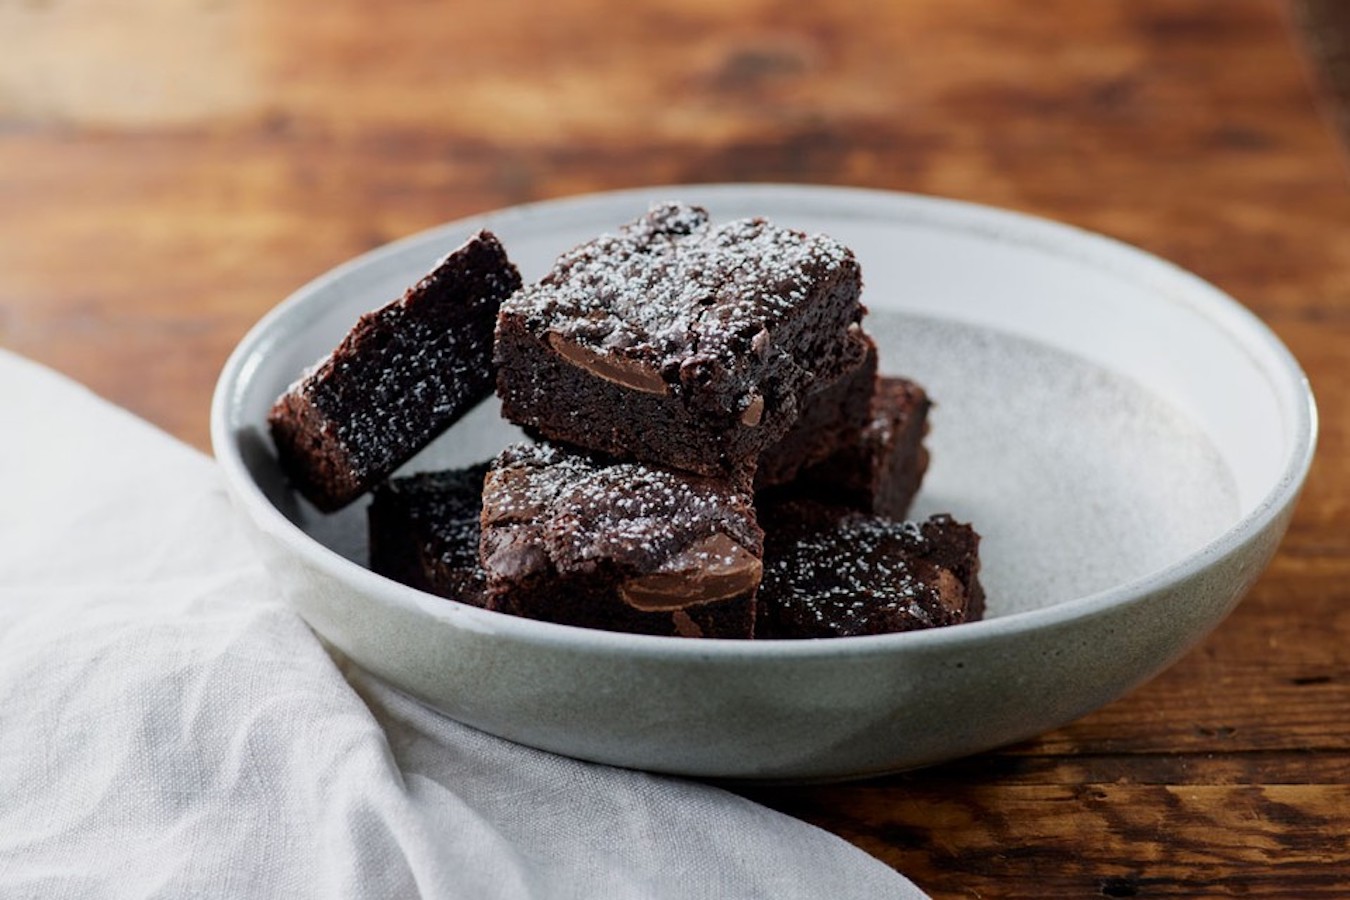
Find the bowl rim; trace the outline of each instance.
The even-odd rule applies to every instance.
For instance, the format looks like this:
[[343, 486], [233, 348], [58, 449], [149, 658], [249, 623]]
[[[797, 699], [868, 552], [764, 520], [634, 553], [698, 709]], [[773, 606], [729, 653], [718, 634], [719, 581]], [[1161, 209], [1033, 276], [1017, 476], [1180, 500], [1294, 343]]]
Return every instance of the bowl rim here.
[[[311, 279], [270, 310], [248, 331], [226, 360], [213, 393], [210, 415], [211, 444], [229, 491], [257, 526], [284, 544], [307, 564], [361, 593], [466, 630], [530, 644], [592, 654], [720, 661], [762, 657], [799, 661], [961, 647], [1089, 618], [1178, 586], [1257, 538], [1296, 501], [1311, 466], [1317, 440], [1318, 413], [1309, 381], [1291, 352], [1257, 316], [1218, 287], [1152, 253], [1098, 233], [1026, 213], [964, 201], [903, 192], [850, 187], [768, 183], [712, 184], [690, 183], [598, 192], [514, 206], [469, 216], [426, 229], [367, 251]], [[779, 208], [792, 204], [809, 211], [830, 203], [997, 239], [1135, 277], [1167, 289], [1168, 301], [1186, 303], [1254, 357], [1265, 356], [1274, 366], [1260, 365], [1290, 421], [1292, 440], [1276, 481], [1248, 512], [1214, 538], [1162, 568], [1114, 586], [1049, 606], [944, 628], [826, 640], [725, 640], [670, 637], [602, 631], [505, 615], [427, 593], [381, 576], [319, 543], [283, 515], [254, 483], [233, 438], [236, 403], [273, 331], [335, 283], [412, 245], [542, 215], [563, 216], [609, 204], [641, 203], [682, 193], [698, 195], [697, 200], [766, 198]]]

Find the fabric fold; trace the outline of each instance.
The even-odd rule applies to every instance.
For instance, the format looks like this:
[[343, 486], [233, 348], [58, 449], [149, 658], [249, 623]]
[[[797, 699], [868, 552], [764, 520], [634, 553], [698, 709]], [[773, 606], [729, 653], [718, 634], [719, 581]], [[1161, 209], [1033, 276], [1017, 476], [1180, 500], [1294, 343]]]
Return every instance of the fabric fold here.
[[832, 835], [707, 784], [585, 763], [511, 744], [445, 718], [347, 663], [333, 659], [290, 607], [256, 549], [251, 526], [232, 508], [213, 461], [45, 369], [0, 351], [0, 465], [11, 495], [0, 507], [0, 897], [776, 898], [910, 898], [924, 895], [878, 861]]

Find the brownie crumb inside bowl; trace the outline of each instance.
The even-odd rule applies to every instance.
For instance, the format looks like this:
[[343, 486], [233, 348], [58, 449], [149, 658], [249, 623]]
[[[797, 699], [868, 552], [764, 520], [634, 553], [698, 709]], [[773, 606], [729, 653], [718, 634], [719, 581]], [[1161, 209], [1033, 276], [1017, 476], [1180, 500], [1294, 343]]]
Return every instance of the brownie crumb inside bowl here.
[[[444, 226], [358, 258], [301, 289], [250, 331], [223, 371], [212, 412], [213, 445], [234, 498], [266, 537], [259, 545], [296, 608], [319, 634], [353, 661], [458, 720], [522, 743], [611, 764], [708, 777], [781, 780], [861, 777], [936, 762], [1032, 736], [1090, 712], [1162, 670], [1218, 624], [1256, 578], [1280, 542], [1312, 455], [1316, 420], [1311, 396], [1296, 362], [1261, 323], [1222, 292], [1167, 263], [1103, 237], [1012, 213], [934, 199], [876, 192], [766, 185], [665, 188], [588, 197], [508, 210]], [[920, 521], [943, 511], [980, 532], [986, 620], [915, 632], [812, 640], [732, 641], [616, 633], [507, 616], [396, 583], [369, 570], [365, 498], [330, 516], [290, 491], [267, 438], [267, 411], [300, 371], [337, 344], [354, 319], [400, 293], [445, 252], [485, 226], [500, 238], [526, 282], [543, 277], [560, 255], [671, 197], [707, 208], [716, 222], [762, 216], [785, 228], [827, 235], [852, 250], [866, 275], [867, 330], [876, 342], [882, 376], [912, 378], [930, 397], [927, 475], [908, 515]], [[490, 399], [415, 456], [398, 474], [473, 467], [522, 437]]]

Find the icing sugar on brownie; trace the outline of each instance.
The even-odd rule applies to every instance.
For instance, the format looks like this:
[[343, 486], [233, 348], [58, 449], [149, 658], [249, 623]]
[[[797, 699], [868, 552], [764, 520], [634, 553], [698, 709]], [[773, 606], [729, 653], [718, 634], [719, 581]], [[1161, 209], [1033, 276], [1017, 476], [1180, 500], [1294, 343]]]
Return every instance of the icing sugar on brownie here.
[[812, 638], [886, 633], [944, 626], [978, 619], [983, 613], [983, 591], [979, 583], [978, 536], [971, 528], [942, 514], [921, 523], [897, 522], [811, 502], [795, 502], [774, 508], [765, 518], [771, 523], [766, 543], [764, 575], [758, 600], [757, 637]]
[[733, 357], [767, 346], [777, 321], [806, 299], [814, 284], [853, 264], [851, 252], [825, 235], [807, 235], [773, 225], [762, 219], [744, 219], [714, 226], [701, 208], [666, 203], [615, 235], [606, 235], [563, 255], [540, 284], [526, 288], [508, 301], [509, 309], [539, 318], [552, 332], [593, 348], [610, 350], [616, 355], [653, 360], [664, 381], [672, 381], [690, 351], [734, 366]]

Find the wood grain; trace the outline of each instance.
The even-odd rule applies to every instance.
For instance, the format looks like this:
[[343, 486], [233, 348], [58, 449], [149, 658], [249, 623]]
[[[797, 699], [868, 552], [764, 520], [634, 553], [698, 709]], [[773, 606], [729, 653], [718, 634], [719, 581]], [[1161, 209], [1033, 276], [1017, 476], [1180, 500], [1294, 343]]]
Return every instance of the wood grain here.
[[970, 776], [945, 780], [939, 771], [913, 783], [885, 782], [803, 796], [787, 811], [821, 821], [910, 876], [935, 895], [1035, 898], [1053, 896], [1163, 896], [1344, 897], [1345, 863], [1350, 846], [1344, 831], [1337, 829], [1350, 798], [1350, 787], [1315, 785], [1230, 785], [1087, 782], [1026, 785], [1001, 781], [971, 784]]
[[1307, 51], [1313, 70], [1312, 75], [1321, 89], [1324, 110], [1327, 116], [1340, 133], [1343, 142], [1350, 150], [1350, 6], [1338, 0], [1292, 0], [1291, 10], [1298, 35]]
[[229, 349], [259, 316], [300, 284], [353, 254], [439, 222], [517, 202], [637, 185], [733, 180], [832, 183], [925, 192], [1011, 207], [1102, 231], [1160, 254], [1219, 284], [1269, 323], [1303, 363], [1319, 399], [1322, 427], [1318, 456], [1290, 534], [1274, 565], [1235, 614], [1182, 662], [1124, 700], [1033, 742], [927, 770], [857, 785], [755, 790], [752, 796], [844, 835], [941, 897], [1164, 896], [1346, 896], [1350, 874], [1350, 394], [1350, 192], [1335, 134], [1319, 111], [1335, 101], [1290, 30], [1303, 14], [1272, 0], [1017, 0], [850, 0], [825, 5], [756, 0], [498, 2], [451, 10], [419, 0], [374, 5], [353, 0], [121, 0], [0, 0], [0, 345], [50, 364], [205, 450], [210, 389]]

